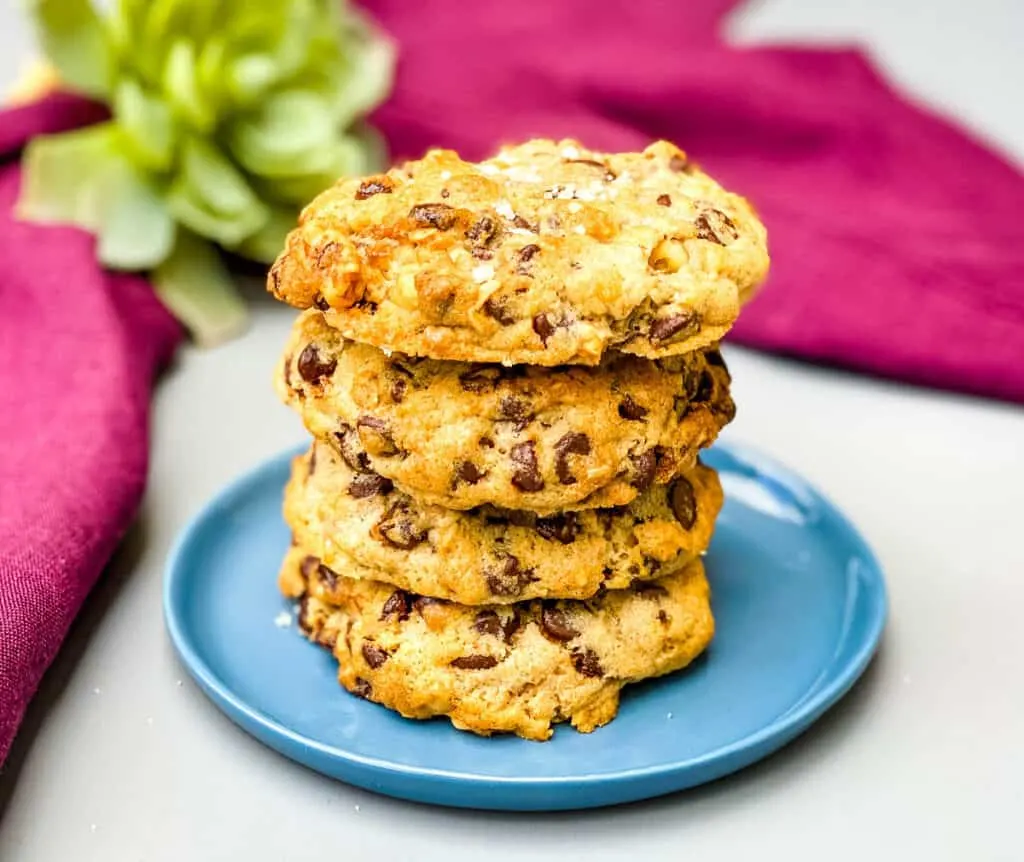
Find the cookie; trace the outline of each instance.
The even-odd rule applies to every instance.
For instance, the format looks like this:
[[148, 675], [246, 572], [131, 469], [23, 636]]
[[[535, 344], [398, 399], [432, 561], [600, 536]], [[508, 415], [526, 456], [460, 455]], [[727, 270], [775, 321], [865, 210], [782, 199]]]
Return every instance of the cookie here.
[[708, 585], [701, 562], [695, 560], [675, 574], [622, 591], [611, 591], [589, 602], [535, 600], [514, 606], [468, 607], [411, 594], [379, 583], [336, 576], [300, 547], [290, 549], [280, 579], [287, 596], [301, 597], [299, 623], [310, 639], [331, 649], [339, 663], [339, 681], [351, 692], [416, 719], [447, 715], [456, 727], [484, 735], [507, 732], [538, 741], [550, 738], [553, 723], [569, 720], [578, 731], [589, 732], [611, 720], [617, 712], [620, 691], [626, 684], [680, 670], [705, 650], [715, 633]]
[[685, 353], [718, 343], [734, 323], [741, 305], [765, 278], [769, 264], [765, 230], [748, 203], [704, 174], [676, 146], [659, 141], [640, 153], [605, 154], [588, 150], [574, 141], [535, 140], [505, 149], [483, 163], [466, 163], [453, 152], [437, 150], [378, 176], [341, 180], [306, 207], [268, 276], [268, 288], [277, 297], [300, 308], [317, 307], [326, 312], [329, 323], [354, 340], [409, 354], [447, 360], [538, 365], [597, 364], [609, 348], [651, 358]]
[[306, 456], [296, 457], [284, 501], [284, 516], [297, 540], [331, 569], [348, 577], [383, 581], [416, 593], [473, 605], [512, 602], [539, 597], [588, 598], [603, 589], [615, 589], [677, 571], [707, 549], [724, 496], [716, 473], [700, 464], [670, 485], [654, 485], [626, 507], [610, 510], [589, 510], [546, 516], [487, 507], [461, 512], [418, 502], [375, 473], [353, 471], [330, 446], [318, 442]]
[[568, 366], [553, 369], [446, 362], [391, 354], [351, 341], [326, 324], [322, 314], [310, 310], [298, 319], [277, 376], [278, 393], [301, 414], [308, 429], [317, 437], [332, 441], [354, 469], [375, 471], [423, 501], [463, 510], [485, 504], [544, 513], [564, 510], [625, 505], [651, 484], [668, 482], [694, 464], [699, 450], [710, 444], [736, 412], [729, 391], [729, 374], [717, 350], [653, 361], [615, 353], [596, 367]]

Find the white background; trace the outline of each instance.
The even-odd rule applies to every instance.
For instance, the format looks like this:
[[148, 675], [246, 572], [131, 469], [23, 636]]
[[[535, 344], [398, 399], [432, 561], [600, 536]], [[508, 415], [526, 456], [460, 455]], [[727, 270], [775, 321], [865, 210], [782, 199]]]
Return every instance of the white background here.
[[[727, 437], [752, 443], [797, 468], [846, 509], [878, 551], [889, 578], [893, 614], [880, 656], [852, 694], [809, 733], [775, 757], [730, 779], [675, 797], [600, 812], [521, 816], [450, 811], [392, 801], [327, 780], [280, 757], [235, 728], [191, 684], [173, 656], [161, 623], [160, 590], [163, 562], [177, 530], [222, 483], [302, 437], [297, 419], [276, 402], [268, 383], [293, 313], [256, 292], [254, 326], [243, 339], [211, 353], [185, 349], [156, 391], [152, 474], [141, 517], [76, 627], [33, 706], [0, 784], [0, 859], [21, 862], [385, 859], [445, 860], [690, 859], [739, 860], [1024, 860], [1024, 853], [1024, 415], [1018, 408], [888, 384], [734, 349], [728, 350], [740, 412]], [[1024, 163], [1024, 4], [1017, 0], [863, 0], [854, 3], [774, 0], [754, 4], [732, 29], [740, 41], [861, 41], [905, 89], [953, 113]], [[0, 84], [9, 83], [32, 48], [13, 0], [0, 3]]]

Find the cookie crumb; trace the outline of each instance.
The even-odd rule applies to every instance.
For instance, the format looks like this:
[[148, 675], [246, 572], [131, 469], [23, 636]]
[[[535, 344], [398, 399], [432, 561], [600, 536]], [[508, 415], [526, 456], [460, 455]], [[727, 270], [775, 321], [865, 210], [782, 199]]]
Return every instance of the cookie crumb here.
[[279, 628], [286, 628], [290, 626], [292, 622], [292, 616], [286, 611], [281, 611], [274, 619], [274, 624]]

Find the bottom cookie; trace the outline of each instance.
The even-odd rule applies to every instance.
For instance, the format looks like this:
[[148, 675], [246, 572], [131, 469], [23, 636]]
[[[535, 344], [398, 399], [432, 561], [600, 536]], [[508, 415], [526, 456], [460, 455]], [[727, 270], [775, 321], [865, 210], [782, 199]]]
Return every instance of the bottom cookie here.
[[484, 735], [507, 731], [536, 741], [550, 738], [554, 723], [568, 721], [580, 732], [589, 732], [613, 719], [617, 711], [620, 691], [626, 684], [680, 670], [695, 659], [711, 641], [714, 631], [709, 588], [701, 562], [695, 560], [675, 574], [583, 601], [536, 600], [513, 605], [471, 607], [411, 594], [378, 582], [345, 578], [320, 565], [318, 559], [293, 546], [285, 560], [279, 581], [284, 594], [301, 598], [299, 623], [310, 639], [331, 649], [339, 663], [339, 681], [351, 692], [418, 720], [446, 714], [455, 727]]

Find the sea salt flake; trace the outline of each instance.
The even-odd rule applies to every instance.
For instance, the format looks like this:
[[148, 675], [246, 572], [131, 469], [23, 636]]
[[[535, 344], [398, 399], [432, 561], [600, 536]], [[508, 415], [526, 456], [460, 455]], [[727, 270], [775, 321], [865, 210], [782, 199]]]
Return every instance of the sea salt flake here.
[[490, 164], [484, 164], [480, 166], [481, 172], [488, 175], [494, 175], [500, 173], [499, 168], [494, 165]]
[[566, 146], [561, 151], [562, 157], [568, 159], [575, 159], [579, 158], [580, 154], [579, 150], [575, 147], [571, 146]]
[[451, 178], [452, 174], [449, 170], [443, 170], [439, 175], [441, 180], [443, 181], [447, 180]]
[[581, 235], [583, 235], [587, 232], [583, 225], [576, 225], [573, 229], [574, 233]]
[[495, 211], [504, 218], [510, 220], [514, 219], [515, 213], [510, 203], [505, 200], [500, 200], [495, 206]]
[[567, 207], [567, 211], [570, 213], [579, 213], [582, 209], [582, 205], [575, 201], [572, 201]]
[[474, 267], [471, 274], [474, 280], [479, 283], [485, 282], [494, 277], [495, 271], [493, 266], [488, 264], [481, 264]]

